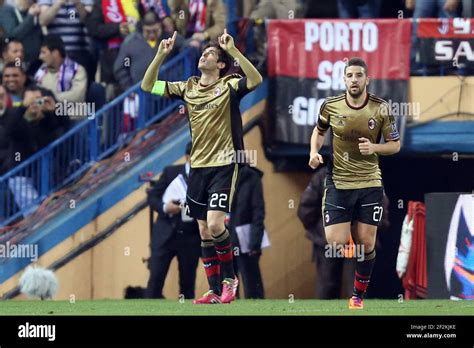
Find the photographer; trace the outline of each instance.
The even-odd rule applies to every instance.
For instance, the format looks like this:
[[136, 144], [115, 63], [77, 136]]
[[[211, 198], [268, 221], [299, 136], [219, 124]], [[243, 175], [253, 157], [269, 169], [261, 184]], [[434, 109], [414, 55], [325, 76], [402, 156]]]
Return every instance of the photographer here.
[[34, 85], [26, 87], [23, 100], [23, 107], [20, 108], [23, 117], [28, 123], [29, 132], [34, 151], [38, 151], [59, 137], [65, 132], [69, 125], [69, 118], [66, 116], [60, 116], [56, 115], [55, 110], [56, 101], [52, 93], [45, 89]]
[[[153, 210], [159, 212], [159, 217], [153, 225], [151, 240], [151, 254], [148, 266], [150, 270], [147, 293], [147, 298], [163, 298], [162, 290], [172, 260], [176, 255], [178, 259], [180, 292], [186, 299], [194, 299], [196, 270], [201, 252], [201, 243], [197, 221], [185, 216], [182, 207], [177, 199], [165, 200], [167, 189], [177, 177], [181, 174], [187, 185], [190, 168], [189, 157], [191, 149], [191, 142], [186, 147], [186, 164], [165, 167], [160, 178], [148, 193], [148, 202]], [[183, 187], [185, 193], [187, 188]]]

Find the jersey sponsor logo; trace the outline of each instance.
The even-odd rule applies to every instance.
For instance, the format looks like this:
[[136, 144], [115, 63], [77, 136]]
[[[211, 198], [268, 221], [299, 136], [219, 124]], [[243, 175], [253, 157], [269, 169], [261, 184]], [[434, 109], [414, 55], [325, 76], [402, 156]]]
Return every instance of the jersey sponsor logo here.
[[336, 120], [336, 125], [339, 126], [345, 126], [345, 123], [343, 119], [346, 119], [347, 117], [348, 116], [340, 115], [336, 115], [333, 117], [335, 117], [337, 121]]
[[193, 108], [193, 110], [197, 111], [202, 110], [206, 110], [217, 109], [219, 106], [216, 104], [211, 103], [207, 103], [207, 104], [194, 105]]
[[371, 117], [368, 122], [368, 127], [371, 131], [372, 130], [375, 128], [376, 124], [376, 122], [374, 118], [372, 117]]

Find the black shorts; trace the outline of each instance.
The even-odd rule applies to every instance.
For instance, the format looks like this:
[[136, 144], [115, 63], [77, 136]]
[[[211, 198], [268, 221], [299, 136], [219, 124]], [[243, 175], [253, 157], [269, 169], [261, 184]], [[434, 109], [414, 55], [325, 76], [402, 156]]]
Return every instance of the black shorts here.
[[324, 226], [347, 222], [358, 221], [366, 224], [378, 226], [382, 220], [383, 208], [383, 187], [374, 187], [358, 189], [337, 189], [332, 181], [330, 177], [327, 177], [325, 185], [325, 189], [322, 208], [323, 210]]
[[187, 192], [187, 203], [190, 216], [199, 220], [207, 220], [207, 210], [214, 210], [226, 212], [230, 212], [235, 189], [237, 183], [239, 164], [230, 164], [230, 165], [215, 167], [193, 168], [190, 171]]

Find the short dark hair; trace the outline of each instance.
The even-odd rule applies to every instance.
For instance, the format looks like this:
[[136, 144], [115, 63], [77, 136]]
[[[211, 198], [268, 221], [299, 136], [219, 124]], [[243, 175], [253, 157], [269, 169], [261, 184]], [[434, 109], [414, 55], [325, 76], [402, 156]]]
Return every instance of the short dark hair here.
[[40, 92], [42, 96], [50, 96], [54, 97], [53, 93], [48, 89], [42, 87], [34, 83], [30, 83], [25, 89], [25, 92], [30, 91], [38, 91]]
[[220, 72], [220, 77], [224, 76], [229, 70], [231, 68], [232, 60], [231, 56], [225, 51], [221, 48], [217, 42], [213, 41], [210, 42], [204, 46], [203, 51], [210, 47], [216, 48], [218, 52], [218, 62], [222, 62], [225, 63], [225, 68], [221, 69]]
[[156, 12], [152, 11], [149, 11], [145, 13], [142, 20], [142, 25], [145, 25], [150, 26], [161, 22]]
[[24, 65], [22, 62], [19, 66], [16, 62], [12, 61], [10, 62], [8, 62], [4, 67], [4, 71], [7, 68], [17, 68], [24, 74], [26, 74], [26, 70]]
[[368, 69], [367, 65], [363, 59], [356, 57], [354, 57], [349, 60], [344, 69], [344, 75], [346, 72], [346, 68], [350, 66], [359, 66], [363, 68], [364, 68], [365, 74], [368, 75]]
[[3, 54], [8, 51], [10, 43], [18, 43], [23, 45], [22, 42], [16, 39], [5, 38], [3, 41], [2, 48], [2, 54]]
[[43, 40], [41, 44], [41, 47], [47, 47], [51, 52], [54, 50], [58, 50], [61, 56], [64, 58], [66, 57], [66, 52], [65, 48], [64, 43], [60, 36], [50, 34], [52, 35], [47, 35]]

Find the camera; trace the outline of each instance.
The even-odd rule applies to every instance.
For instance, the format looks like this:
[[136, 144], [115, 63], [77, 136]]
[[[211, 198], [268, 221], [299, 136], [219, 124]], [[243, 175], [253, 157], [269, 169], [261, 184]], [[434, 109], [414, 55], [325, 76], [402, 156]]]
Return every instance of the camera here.
[[35, 101], [36, 104], [40, 106], [43, 106], [44, 104], [44, 98], [37, 98]]

